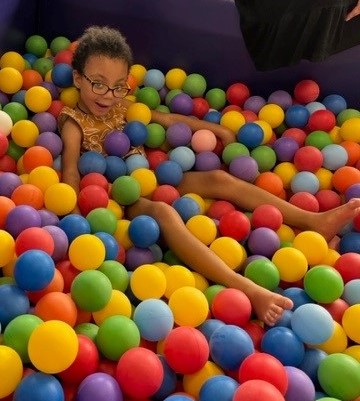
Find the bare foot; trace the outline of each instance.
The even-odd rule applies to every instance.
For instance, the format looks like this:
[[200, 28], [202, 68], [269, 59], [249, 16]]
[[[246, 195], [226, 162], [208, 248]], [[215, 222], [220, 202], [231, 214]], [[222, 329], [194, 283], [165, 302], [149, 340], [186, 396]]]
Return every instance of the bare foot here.
[[268, 290], [262, 287], [255, 285], [247, 295], [252, 305], [254, 311], [258, 319], [259, 319], [269, 326], [273, 326], [281, 317], [284, 311], [292, 309], [293, 305], [292, 300], [277, 293]]
[[331, 241], [348, 223], [350, 223], [357, 214], [360, 213], [360, 198], [355, 198], [350, 200], [346, 203], [334, 209], [329, 210], [325, 212], [319, 213], [309, 222], [309, 229], [317, 232], [324, 236], [327, 241]]

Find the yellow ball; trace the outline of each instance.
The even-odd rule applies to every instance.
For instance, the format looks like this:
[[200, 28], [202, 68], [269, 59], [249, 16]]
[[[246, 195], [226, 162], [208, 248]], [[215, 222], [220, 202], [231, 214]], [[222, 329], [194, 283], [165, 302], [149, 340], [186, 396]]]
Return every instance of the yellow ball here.
[[117, 220], [119, 220], [123, 218], [124, 212], [122, 208], [115, 200], [111, 199], [109, 199], [107, 207], [107, 209], [111, 210], [114, 214], [116, 216]]
[[114, 237], [121, 246], [126, 250], [133, 246], [133, 244], [129, 236], [129, 230], [128, 230], [130, 223], [130, 221], [126, 219], [122, 219], [117, 221], [117, 227], [114, 234]]
[[298, 173], [298, 171], [293, 163], [289, 162], [283, 162], [281, 163], [280, 163], [274, 167], [273, 172], [278, 176], [279, 176], [283, 183], [284, 188], [286, 189], [290, 188], [291, 184], [291, 182], [296, 174]]
[[13, 126], [11, 132], [11, 137], [16, 145], [24, 148], [28, 148], [35, 145], [35, 143], [39, 135], [39, 130], [36, 124], [29, 120], [18, 120]]
[[284, 111], [279, 105], [270, 103], [265, 105], [259, 110], [258, 115], [259, 119], [262, 120], [266, 121], [272, 128], [276, 128], [278, 127], [283, 123], [285, 115]]
[[128, 297], [122, 292], [118, 290], [112, 290], [111, 297], [109, 301], [104, 308], [98, 311], [92, 312], [93, 319], [98, 326], [102, 324], [104, 320], [111, 316], [120, 315], [130, 318], [132, 313], [132, 306], [130, 301]]
[[341, 256], [340, 253], [333, 249], [330, 249], [329, 247], [328, 252], [324, 260], [319, 263], [322, 265], [326, 265], [334, 267], [335, 264], [338, 258]]
[[352, 357], [358, 361], [359, 363], [360, 361], [360, 345], [353, 345], [349, 347], [344, 351], [344, 354], [348, 355]]
[[26, 91], [24, 100], [27, 108], [32, 112], [37, 113], [44, 112], [48, 110], [52, 102], [52, 97], [50, 91], [45, 88], [41, 86], [33, 86]]
[[333, 144], [341, 144], [341, 143], [343, 140], [340, 134], [340, 127], [336, 126], [331, 130], [329, 131], [329, 135], [331, 139]]
[[101, 239], [96, 236], [92, 234], [82, 234], [73, 239], [73, 240], [70, 244], [68, 252], [70, 261], [73, 266], [77, 269], [82, 271], [87, 270], [93, 270], [98, 268], [104, 262], [106, 253], [105, 246]]
[[263, 120], [256, 120], [258, 121], [253, 121], [261, 127], [264, 133], [264, 137], [262, 143], [262, 144], [266, 144], [267, 143], [271, 140], [273, 133], [273, 131], [271, 125], [267, 122]]
[[140, 87], [143, 83], [145, 75], [147, 71], [147, 70], [143, 65], [139, 64], [133, 64], [130, 68], [130, 69], [129, 73], [136, 79], [138, 87], [139, 85]]
[[61, 100], [64, 104], [66, 106], [73, 108], [75, 107], [79, 100], [79, 92], [77, 88], [73, 87], [68, 87], [62, 89], [59, 95], [59, 100]]
[[138, 168], [131, 173], [130, 176], [136, 179], [140, 185], [140, 192], [141, 196], [145, 197], [150, 195], [153, 193], [157, 186], [157, 179], [155, 174], [152, 170], [145, 168]]
[[164, 272], [166, 280], [166, 289], [164, 293], [165, 297], [169, 299], [173, 292], [182, 287], [186, 286], [195, 287], [195, 279], [192, 273], [189, 269], [184, 266], [178, 265], [172, 265]]
[[11, 262], [14, 258], [15, 254], [15, 241], [13, 237], [8, 232], [4, 230], [0, 230], [0, 267], [2, 267], [6, 265]]
[[78, 353], [79, 343], [77, 335], [74, 329], [66, 323], [58, 320], [50, 320], [38, 325], [33, 331], [30, 336], [28, 344], [28, 351], [30, 360], [36, 369], [43, 373], [52, 374], [60, 373], [69, 367], [74, 361]]
[[127, 110], [126, 115], [126, 119], [128, 122], [135, 121], [139, 121], [146, 125], [150, 123], [152, 115], [151, 110], [148, 106], [143, 103], [138, 102], [130, 105]]
[[293, 241], [295, 237], [295, 233], [293, 229], [289, 226], [285, 224], [282, 224], [278, 230], [276, 232], [281, 242], [291, 242]]
[[26, 65], [25, 60], [22, 56], [22, 55], [14, 51], [8, 51], [3, 54], [0, 59], [0, 68], [10, 67], [14, 68], [20, 72], [20, 73], [24, 71]]
[[23, 372], [23, 366], [22, 361], [18, 353], [14, 349], [4, 345], [0, 345], [0, 378], [1, 376], [0, 385], [0, 400], [8, 396], [14, 392], [20, 382], [22, 378]]
[[323, 168], [319, 168], [315, 173], [315, 174], [319, 181], [319, 190], [324, 189], [332, 189], [333, 187], [332, 182], [333, 174], [330, 170]]
[[12, 67], [6, 67], [1, 69], [0, 70], [0, 90], [5, 93], [8, 94], [14, 94], [19, 91], [22, 87], [23, 83], [23, 78], [20, 72], [16, 69]]
[[182, 89], [185, 80], [187, 76], [186, 72], [182, 69], [178, 68], [173, 68], [168, 71], [165, 76], [165, 83], [167, 88], [171, 90], [174, 89]]
[[47, 189], [52, 185], [59, 183], [59, 177], [57, 173], [53, 168], [46, 166], [39, 166], [32, 169], [28, 175], [28, 179], [27, 182], [34, 185], [40, 189], [41, 189], [44, 194]]
[[340, 353], [344, 352], [348, 345], [348, 338], [342, 326], [338, 322], [334, 321], [334, 330], [332, 336], [327, 340], [321, 344], [317, 344], [316, 348], [317, 348], [327, 353], [327, 354]]
[[221, 125], [228, 128], [236, 134], [240, 128], [244, 125], [246, 121], [244, 116], [238, 111], [234, 110], [232, 110], [225, 112], [221, 117], [220, 121], [220, 125]]
[[65, 183], [60, 182], [52, 185], [47, 188], [44, 194], [44, 203], [46, 208], [56, 214], [56, 215], [61, 216], [71, 213], [75, 207], [77, 203], [77, 195], [74, 189], [69, 185]]
[[344, 313], [342, 319], [342, 325], [345, 332], [348, 337], [356, 343], [360, 345], [360, 327], [359, 323], [360, 319], [360, 304], [355, 304], [347, 308]]
[[214, 241], [217, 236], [217, 227], [213, 219], [207, 216], [203, 215], [194, 215], [186, 222], [186, 226], [190, 232], [204, 244], [209, 245]]
[[340, 130], [339, 133], [343, 140], [349, 140], [358, 143], [360, 143], [360, 118], [358, 117], [352, 117], [354, 118], [350, 118], [343, 122], [344, 123], [340, 126]]
[[246, 252], [243, 246], [238, 242], [234, 238], [224, 236], [216, 238], [210, 245], [210, 248], [216, 255], [220, 257], [230, 269], [235, 270], [239, 269], [246, 258]]
[[202, 291], [194, 287], [185, 286], [180, 288], [179, 288], [173, 292], [169, 299], [168, 304], [174, 316], [174, 320], [177, 325], [182, 326], [198, 327], [200, 325], [207, 319], [209, 312], [209, 305], [206, 297]]
[[166, 278], [164, 272], [158, 267], [152, 264], [145, 264], [139, 266], [135, 269], [131, 275], [130, 280], [130, 286], [133, 293], [137, 299], [142, 300], [148, 299], [152, 298], [159, 299], [164, 295], [166, 288]]
[[195, 288], [199, 289], [202, 293], [203, 292], [209, 287], [209, 281], [202, 275], [196, 272], [192, 272], [193, 275], [195, 280]]
[[328, 252], [328, 245], [324, 237], [320, 234], [314, 231], [303, 231], [296, 235], [293, 241], [293, 247], [301, 251], [305, 256], [307, 260], [309, 265], [316, 265], [321, 263], [321, 262], [326, 256]]
[[307, 260], [303, 253], [297, 249], [292, 247], [285, 247], [277, 250], [272, 257], [272, 261], [275, 265], [278, 270], [280, 275], [280, 279], [287, 282], [295, 282], [302, 279], [306, 273], [308, 269], [308, 265]]

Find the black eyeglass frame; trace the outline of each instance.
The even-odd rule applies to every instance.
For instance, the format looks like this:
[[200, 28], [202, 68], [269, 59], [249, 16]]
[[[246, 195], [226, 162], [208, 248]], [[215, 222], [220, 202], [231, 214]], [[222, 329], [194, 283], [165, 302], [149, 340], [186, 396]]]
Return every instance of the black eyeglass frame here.
[[[117, 86], [113, 88], [109, 87], [107, 84], [97, 81], [93, 80], [86, 75], [85, 73], [82, 73], [83, 76], [91, 85], [93, 93], [100, 95], [104, 95], [108, 93], [110, 91], [112, 91], [113, 96], [117, 98], [125, 98], [128, 94], [130, 92], [131, 88], [127, 83], [126, 86]], [[118, 93], [115, 91], [119, 91]]]

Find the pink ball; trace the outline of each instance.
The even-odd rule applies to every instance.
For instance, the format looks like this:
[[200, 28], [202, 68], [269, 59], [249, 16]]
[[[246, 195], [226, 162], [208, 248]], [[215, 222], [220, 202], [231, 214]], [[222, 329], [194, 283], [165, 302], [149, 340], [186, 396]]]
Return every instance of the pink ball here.
[[268, 204], [264, 204], [255, 208], [252, 214], [251, 223], [254, 228], [265, 227], [269, 228], [275, 231], [278, 230], [283, 223], [283, 217], [279, 209], [272, 205]]
[[191, 139], [191, 146], [192, 148], [195, 152], [212, 151], [216, 148], [217, 140], [215, 134], [211, 131], [207, 129], [201, 129], [194, 132]]
[[116, 368], [115, 377], [120, 386], [121, 390], [127, 395], [132, 398], [139, 399], [150, 397], [158, 391], [161, 386], [164, 376], [164, 372], [162, 364], [158, 356], [152, 351], [146, 348], [140, 347], [135, 347], [126, 351], [120, 358]]
[[320, 130], [328, 132], [332, 130], [335, 127], [336, 123], [336, 117], [334, 113], [332, 111], [328, 110], [317, 110], [310, 115], [308, 122], [308, 127], [310, 131], [313, 131]]
[[304, 210], [310, 211], [313, 212], [318, 212], [320, 208], [319, 203], [315, 195], [305, 192], [301, 191], [294, 194], [290, 197], [289, 202], [290, 203]]
[[284, 397], [278, 389], [273, 385], [263, 380], [253, 379], [255, 380], [250, 380], [240, 385], [238, 389], [234, 393], [233, 401], [252, 401], [256, 400], [277, 401], [285, 401]]
[[318, 84], [318, 83], [313, 80], [307, 79], [306, 79], [297, 83], [294, 89], [294, 96], [296, 101], [302, 104], [306, 104], [315, 101], [318, 97], [320, 93], [320, 88]]
[[315, 173], [318, 169], [322, 167], [323, 161], [323, 155], [320, 149], [314, 146], [308, 145], [300, 148], [295, 152], [293, 162], [295, 166], [298, 171], [309, 171]]
[[250, 231], [251, 227], [250, 221], [246, 214], [240, 211], [235, 210], [224, 214], [220, 219], [218, 227], [221, 235], [233, 238], [238, 241], [242, 241], [247, 237]]
[[173, 329], [167, 336], [164, 341], [164, 355], [168, 364], [176, 373], [183, 374], [192, 374], [200, 370], [205, 365], [208, 360], [210, 351], [208, 342], [204, 334], [197, 329], [189, 326], [180, 326]]
[[213, 317], [222, 321], [227, 324], [231, 324], [236, 325], [241, 327], [246, 324], [249, 320], [251, 316], [252, 311], [252, 307], [249, 299], [242, 291], [232, 288], [225, 288], [218, 292], [213, 299], [211, 306], [211, 310]]

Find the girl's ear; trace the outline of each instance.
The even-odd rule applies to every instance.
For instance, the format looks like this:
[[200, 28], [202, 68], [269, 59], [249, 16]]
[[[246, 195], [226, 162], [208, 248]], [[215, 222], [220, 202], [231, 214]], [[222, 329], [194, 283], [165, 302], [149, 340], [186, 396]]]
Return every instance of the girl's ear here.
[[74, 86], [79, 89], [80, 88], [81, 80], [81, 75], [78, 71], [74, 70], [73, 73], [73, 78]]

